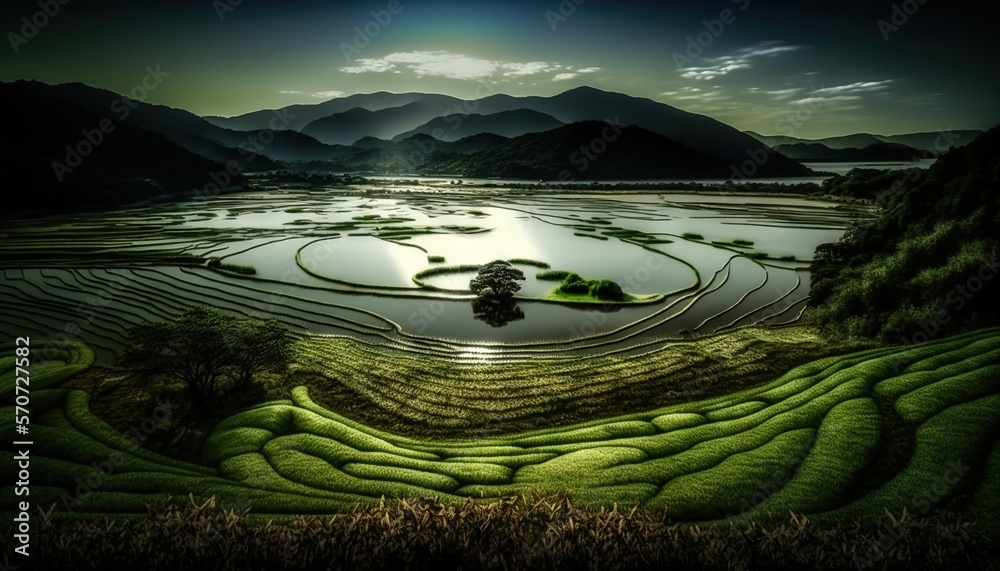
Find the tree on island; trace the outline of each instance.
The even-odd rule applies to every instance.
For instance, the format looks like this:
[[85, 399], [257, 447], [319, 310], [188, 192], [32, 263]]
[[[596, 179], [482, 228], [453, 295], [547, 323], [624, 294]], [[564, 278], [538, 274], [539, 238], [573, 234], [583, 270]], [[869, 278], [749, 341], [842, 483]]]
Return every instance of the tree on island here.
[[478, 296], [491, 295], [499, 297], [510, 297], [522, 288], [518, 282], [526, 279], [523, 272], [513, 267], [509, 262], [501, 260], [495, 260], [481, 267], [476, 277], [471, 280], [469, 286], [470, 290]]
[[234, 388], [248, 383], [256, 373], [268, 370], [283, 370], [290, 362], [292, 337], [285, 326], [276, 320], [239, 319], [214, 308], [198, 307], [187, 311], [178, 318], [168, 321], [135, 325], [129, 329], [129, 345], [117, 361], [120, 366], [147, 378], [161, 375], [176, 379], [184, 383], [196, 406], [222, 396]]

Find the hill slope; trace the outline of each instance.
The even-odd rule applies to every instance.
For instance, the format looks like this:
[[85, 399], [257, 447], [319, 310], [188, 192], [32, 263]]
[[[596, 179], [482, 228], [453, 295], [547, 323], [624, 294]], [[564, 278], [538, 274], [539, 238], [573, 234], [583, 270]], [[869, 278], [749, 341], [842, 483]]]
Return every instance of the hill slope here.
[[785, 144], [776, 146], [775, 150], [791, 158], [802, 161], [854, 162], [875, 161], [908, 161], [919, 157], [921, 152], [916, 149], [902, 145], [886, 143], [877, 143], [861, 149], [851, 148], [835, 149], [819, 143], [798, 143], [796, 144]]
[[[169, 194], [203, 188], [212, 181], [211, 174], [225, 171], [224, 166], [186, 150], [163, 136], [127, 123], [104, 123], [113, 127], [102, 134], [99, 129], [104, 116], [68, 102], [25, 91], [14, 85], [0, 83], [0, 91], [6, 104], [15, 109], [44, 108], [45, 113], [9, 113], [5, 126], [9, 133], [18, 133], [17, 137], [4, 137], [0, 147], [0, 153], [8, 163], [5, 211], [91, 209], [127, 204]], [[55, 162], [65, 165], [67, 169], [52, 167]], [[242, 182], [236, 176], [232, 183]]]
[[515, 137], [529, 133], [548, 131], [560, 127], [563, 123], [546, 114], [524, 109], [520, 109], [488, 115], [475, 114], [467, 115], [452, 114], [436, 118], [414, 129], [393, 137], [396, 142], [416, 134], [424, 134], [433, 136], [439, 140], [451, 142], [470, 136], [486, 133], [509, 137]]
[[472, 177], [508, 177], [553, 180], [597, 180], [689, 177], [708, 178], [729, 176], [730, 165], [722, 159], [697, 152], [663, 136], [635, 126], [615, 126], [599, 121], [583, 121], [542, 133], [526, 134], [489, 149], [452, 161], [440, 161], [432, 168], [438, 172], [455, 173]]
[[[525, 108], [548, 114], [565, 123], [594, 120], [636, 125], [680, 143], [697, 152], [718, 157], [732, 164], [739, 164], [747, 160], [754, 151], [767, 148], [754, 138], [710, 117], [688, 112], [656, 101], [585, 87], [580, 87], [552, 97], [513, 97], [505, 95], [495, 95], [476, 101], [479, 112], [488, 114], [512, 109]], [[766, 162], [759, 166], [758, 176], [795, 176], [809, 174], [811, 171], [793, 160], [778, 154], [770, 153]]]
[[263, 131], [241, 132], [218, 127], [187, 111], [138, 101], [125, 102], [119, 94], [77, 83], [50, 85], [33, 81], [19, 81], [9, 84], [10, 88], [26, 95], [64, 101], [101, 117], [109, 117], [120, 123], [127, 123], [148, 131], [164, 135], [174, 142], [193, 152], [219, 162], [237, 161], [245, 171], [270, 170], [281, 166], [272, 160], [327, 160], [336, 155], [336, 150], [300, 133], [284, 130], [281, 121], [273, 116]]
[[1000, 126], [980, 135], [972, 144], [946, 153], [927, 171], [866, 174], [862, 172], [826, 181], [822, 190], [835, 194], [869, 191], [873, 184], [856, 178], [870, 178], [882, 187], [875, 201], [883, 209], [873, 224], [850, 231], [839, 243], [820, 247], [820, 260], [814, 271], [813, 293], [823, 324], [843, 334], [913, 342], [945, 332], [956, 332], [1000, 323], [1000, 305], [995, 303], [997, 264], [1000, 242]]

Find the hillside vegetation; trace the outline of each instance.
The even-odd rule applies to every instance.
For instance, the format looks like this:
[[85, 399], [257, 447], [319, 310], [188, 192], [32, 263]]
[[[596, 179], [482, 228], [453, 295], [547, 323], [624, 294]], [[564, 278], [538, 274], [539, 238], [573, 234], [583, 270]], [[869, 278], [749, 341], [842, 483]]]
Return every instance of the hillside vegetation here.
[[868, 337], [894, 342], [918, 342], [941, 334], [967, 331], [1000, 323], [1000, 306], [995, 301], [1000, 239], [1000, 128], [994, 128], [967, 146], [950, 151], [926, 172], [860, 173], [836, 179], [823, 186], [827, 193], [874, 199], [882, 212], [872, 224], [854, 228], [838, 243], [820, 247], [814, 272], [812, 292], [822, 324], [829, 330], [843, 335]]

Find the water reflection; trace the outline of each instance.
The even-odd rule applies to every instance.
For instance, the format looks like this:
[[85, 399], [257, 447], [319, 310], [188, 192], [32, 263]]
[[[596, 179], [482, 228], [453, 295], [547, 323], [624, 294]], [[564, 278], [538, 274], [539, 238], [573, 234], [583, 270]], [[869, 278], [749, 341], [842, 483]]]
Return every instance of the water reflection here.
[[472, 307], [475, 319], [483, 322], [494, 328], [504, 327], [514, 321], [524, 320], [525, 316], [514, 298], [509, 296], [483, 296], [472, 301]]

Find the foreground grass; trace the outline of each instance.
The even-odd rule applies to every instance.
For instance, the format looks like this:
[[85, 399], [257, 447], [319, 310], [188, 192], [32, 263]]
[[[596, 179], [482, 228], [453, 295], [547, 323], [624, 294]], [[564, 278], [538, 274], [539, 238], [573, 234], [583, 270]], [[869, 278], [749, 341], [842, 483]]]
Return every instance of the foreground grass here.
[[[325, 568], [368, 569], [743, 569], [988, 569], [998, 556], [996, 543], [950, 513], [927, 518], [885, 514], [873, 528], [860, 528], [852, 523], [820, 524], [806, 517], [784, 516], [778, 521], [729, 523], [708, 527], [677, 525], [659, 511], [613, 508], [598, 510], [583, 509], [565, 499], [532, 497], [484, 503], [466, 502], [456, 507], [431, 500], [405, 500], [355, 507], [343, 516], [331, 518], [301, 517], [264, 521], [249, 514], [222, 509], [213, 501], [154, 507], [144, 518], [70, 521], [42, 517], [35, 527], [33, 561], [39, 569], [77, 569], [84, 560], [88, 568], [205, 569], [255, 570]], [[889, 533], [902, 524], [908, 527], [897, 539]]]
[[[470, 497], [484, 503], [527, 494], [567, 494], [580, 506], [642, 506], [680, 521], [724, 520], [742, 513], [764, 522], [790, 511], [833, 524], [855, 520], [876, 526], [887, 510], [923, 514], [943, 504], [968, 517], [991, 511], [1000, 475], [998, 463], [990, 460], [1000, 425], [1000, 330], [993, 329], [906, 348], [884, 348], [822, 359], [796, 368], [770, 382], [728, 394], [683, 402], [644, 412], [489, 437], [444, 440], [401, 436], [342, 416], [315, 403], [306, 387], [296, 388], [289, 399], [263, 403], [232, 416], [215, 427], [199, 463], [180, 462], [148, 451], [89, 413], [87, 393], [54, 388], [33, 393], [32, 497], [35, 503], [78, 513], [143, 513], [147, 503], [161, 503], [171, 496], [217, 497], [225, 506], [244, 506], [265, 514], [328, 514], [382, 501], [381, 497], [433, 497], [446, 506], [461, 506]], [[486, 386], [473, 386], [465, 398], [490, 405], [497, 400]], [[7, 406], [2, 430], [11, 430], [12, 409]], [[7, 488], [2, 502], [7, 510], [15, 500]], [[109, 470], [95, 467], [115, 459]], [[540, 399], [527, 395], [524, 405]]]

